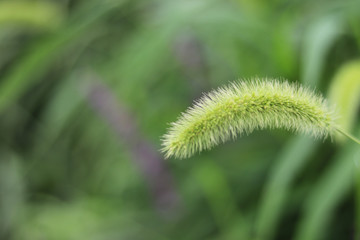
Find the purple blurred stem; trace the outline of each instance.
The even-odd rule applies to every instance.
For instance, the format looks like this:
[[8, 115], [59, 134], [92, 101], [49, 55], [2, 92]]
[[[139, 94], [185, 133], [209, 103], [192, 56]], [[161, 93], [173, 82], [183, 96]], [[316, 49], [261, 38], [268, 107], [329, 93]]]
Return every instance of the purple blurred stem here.
[[132, 159], [138, 166], [144, 175], [151, 193], [154, 199], [157, 209], [163, 214], [169, 215], [178, 207], [179, 199], [174, 187], [173, 180], [165, 163], [165, 162], [152, 145], [144, 137], [139, 131], [134, 119], [129, 112], [114, 95], [109, 88], [98, 80], [94, 80], [94, 76], [91, 76], [92, 80], [87, 89], [87, 99], [94, 111], [106, 121], [114, 132], [128, 148], [132, 155]]

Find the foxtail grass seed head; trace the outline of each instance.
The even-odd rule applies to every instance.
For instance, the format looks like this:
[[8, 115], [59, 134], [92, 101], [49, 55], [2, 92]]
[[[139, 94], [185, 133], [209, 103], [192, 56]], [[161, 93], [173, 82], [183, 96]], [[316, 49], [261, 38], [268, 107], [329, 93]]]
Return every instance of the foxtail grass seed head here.
[[325, 138], [335, 132], [336, 128], [334, 112], [327, 106], [325, 99], [310, 90], [295, 84], [291, 84], [285, 81], [281, 81], [274, 79], [253, 79], [250, 81], [239, 81], [220, 88], [205, 95], [201, 98], [172, 124], [162, 139], [162, 150], [167, 158], [174, 156], [178, 158], [187, 158], [198, 152], [209, 149], [230, 139], [235, 139], [238, 135], [249, 134], [255, 130], [269, 128], [267, 129], [282, 128], [296, 132], [309, 134], [317, 138]]

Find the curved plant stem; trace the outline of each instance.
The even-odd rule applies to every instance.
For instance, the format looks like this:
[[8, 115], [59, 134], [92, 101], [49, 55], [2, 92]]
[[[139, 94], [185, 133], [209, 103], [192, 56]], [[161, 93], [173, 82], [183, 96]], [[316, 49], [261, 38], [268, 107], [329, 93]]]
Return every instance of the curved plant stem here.
[[336, 128], [336, 130], [342, 134], [355, 142], [360, 145], [360, 140], [358, 139], [354, 136], [350, 134], [339, 128]]

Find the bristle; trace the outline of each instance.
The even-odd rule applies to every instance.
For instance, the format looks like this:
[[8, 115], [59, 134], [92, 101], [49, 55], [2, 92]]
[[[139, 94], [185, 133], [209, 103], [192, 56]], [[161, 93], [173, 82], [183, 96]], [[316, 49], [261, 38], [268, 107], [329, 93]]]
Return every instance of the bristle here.
[[282, 128], [296, 132], [310, 134], [317, 138], [323, 138], [333, 134], [336, 128], [334, 121], [334, 114], [328, 107], [324, 99], [310, 90], [295, 84], [289, 84], [288, 82], [271, 79], [262, 80], [258, 79], [253, 79], [250, 81], [240, 81], [232, 83], [225, 87], [220, 88], [205, 95], [184, 113], [179, 118], [168, 130], [168, 133], [163, 136], [162, 150], [165, 154], [166, 159], [172, 156], [179, 158], [186, 158], [192, 156], [194, 153], [209, 149], [221, 143], [235, 138], [240, 135], [249, 134], [257, 129], [274, 128]]

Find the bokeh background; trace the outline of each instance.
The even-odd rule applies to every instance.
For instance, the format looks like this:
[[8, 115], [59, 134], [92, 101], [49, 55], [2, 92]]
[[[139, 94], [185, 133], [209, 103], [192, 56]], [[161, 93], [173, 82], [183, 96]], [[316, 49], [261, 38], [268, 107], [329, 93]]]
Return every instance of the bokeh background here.
[[339, 113], [339, 125], [360, 138], [360, 1], [345, 0], [50, 0], [0, 0], [0, 239], [19, 240], [115, 240], [119, 239], [140, 240], [197, 240], [201, 239], [224, 240], [271, 240], [360, 239], [360, 182], [356, 179], [360, 172], [360, 147], [338, 135], [322, 141], [280, 130], [258, 131], [186, 160], [164, 159], [161, 153], [161, 137], [172, 122], [203, 93], [238, 79], [250, 81], [252, 77], [282, 78], [305, 85], [328, 97]]

